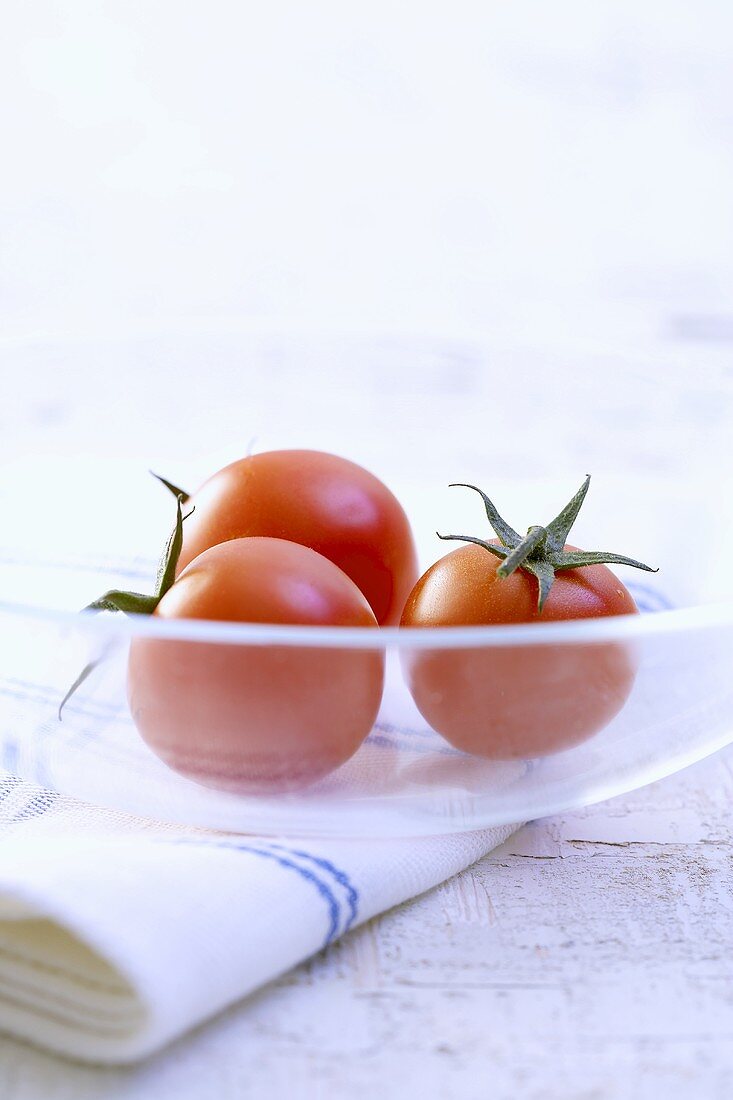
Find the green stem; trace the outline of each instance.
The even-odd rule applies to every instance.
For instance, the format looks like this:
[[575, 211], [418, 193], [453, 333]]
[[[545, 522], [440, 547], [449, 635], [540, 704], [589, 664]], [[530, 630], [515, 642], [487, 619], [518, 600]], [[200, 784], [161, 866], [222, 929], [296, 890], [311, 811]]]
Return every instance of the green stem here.
[[151, 470], [150, 469], [150, 474], [165, 486], [177, 499], [180, 498], [184, 504], [190, 499], [190, 494], [176, 486], [171, 482], [165, 478]]
[[[158, 570], [154, 594], [150, 595], [117, 589], [110, 590], [84, 608], [83, 612], [94, 612], [105, 611], [147, 615], [153, 614], [161, 600], [174, 584], [183, 541], [183, 522], [193, 513], [193, 508], [185, 515], [181, 512], [185, 494], [179, 493], [177, 497], [176, 519], [174, 527], [168, 539]], [[59, 721], [65, 704], [99, 664], [101, 660], [95, 660], [88, 663], [68, 690], [61, 702], [58, 713]]]
[[535, 551], [543, 544], [546, 536], [546, 528], [539, 526], [532, 526], [527, 534], [511, 552], [497, 569], [497, 575], [503, 578], [508, 577], [530, 557], [534, 555]]

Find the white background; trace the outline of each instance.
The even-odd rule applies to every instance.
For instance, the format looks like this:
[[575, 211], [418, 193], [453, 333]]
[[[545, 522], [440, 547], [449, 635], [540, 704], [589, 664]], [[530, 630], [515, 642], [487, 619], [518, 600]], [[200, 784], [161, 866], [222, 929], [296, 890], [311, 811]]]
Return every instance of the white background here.
[[9, 0], [4, 6], [0, 54], [2, 249], [0, 256], [0, 317], [7, 333], [155, 325], [166, 319], [223, 317], [374, 330], [494, 331], [498, 328], [617, 340], [620, 325], [640, 322], [654, 335], [727, 328], [733, 278], [733, 143], [732, 8], [721, 0], [636, 3], [632, 0], [384, 3], [214, 1], [206, 4], [125, 0]]

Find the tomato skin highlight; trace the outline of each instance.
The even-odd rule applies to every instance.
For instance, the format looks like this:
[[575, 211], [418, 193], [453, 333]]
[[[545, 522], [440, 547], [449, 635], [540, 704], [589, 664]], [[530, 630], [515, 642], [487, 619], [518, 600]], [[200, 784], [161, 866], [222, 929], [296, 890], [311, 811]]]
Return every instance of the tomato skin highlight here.
[[[241, 793], [270, 793], [300, 788], [325, 776], [353, 755], [372, 728], [381, 701], [384, 678], [384, 653], [380, 650], [354, 650], [319, 647], [224, 644], [138, 636], [131, 643], [128, 665], [128, 699], [135, 725], [150, 748], [173, 769], [205, 785]], [[228, 541], [210, 548], [188, 565], [154, 611], [158, 617], [240, 622], [378, 627], [364, 595], [344, 573], [316, 552], [285, 540], [255, 537]]]
[[[415, 703], [429, 724], [460, 750], [490, 759], [517, 759], [544, 756], [576, 745], [604, 728], [624, 705], [636, 676], [636, 662], [630, 645], [621, 643], [475, 647], [470, 649], [402, 651], [403, 671]], [[482, 547], [470, 543], [441, 558], [421, 577], [407, 601], [400, 625], [405, 626], [493, 625], [592, 618], [638, 613], [632, 597], [614, 574], [603, 564], [558, 572], [541, 615], [537, 609], [537, 580], [520, 568], [504, 580], [496, 575], [498, 560]]]
[[310, 547], [339, 566], [364, 593], [380, 625], [397, 625], [406, 598], [418, 577], [417, 555], [408, 517], [392, 492], [377, 478], [359, 465], [332, 454], [307, 450], [282, 450], [255, 454], [228, 465], [211, 477], [190, 500], [196, 511], [186, 520], [179, 572], [207, 548], [234, 538], [258, 536], [281, 538]]

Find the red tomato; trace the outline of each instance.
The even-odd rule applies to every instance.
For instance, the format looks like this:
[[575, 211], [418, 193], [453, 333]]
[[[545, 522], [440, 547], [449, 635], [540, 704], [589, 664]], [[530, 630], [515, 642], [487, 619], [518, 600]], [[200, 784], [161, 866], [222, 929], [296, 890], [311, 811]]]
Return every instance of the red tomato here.
[[235, 462], [213, 475], [190, 500], [195, 509], [186, 522], [179, 571], [205, 550], [217, 544], [239, 537], [264, 536], [285, 539], [312, 548], [339, 566], [363, 591], [380, 625], [398, 623], [403, 604], [418, 576], [416, 551], [410, 525], [400, 503], [381, 481], [362, 467], [334, 455], [309, 450], [283, 450], [256, 454]]
[[[384, 652], [299, 646], [223, 644], [137, 636], [131, 644], [128, 669], [128, 698], [135, 725], [151, 749], [175, 770], [206, 785], [244, 793], [262, 793], [292, 789], [316, 781], [346, 761], [370, 732], [381, 701], [384, 675]], [[252, 537], [214, 545], [192, 561], [160, 601], [153, 614], [164, 619], [198, 619], [234, 622], [378, 627], [373, 613], [359, 588], [330, 561], [306, 547], [279, 539]]]
[[[635, 678], [635, 661], [629, 647], [620, 643], [553, 644], [512, 647], [491, 646], [450, 650], [412, 650], [403, 652], [403, 669], [417, 707], [431, 726], [461, 750], [492, 759], [532, 758], [574, 746], [604, 727], [624, 705]], [[409, 597], [402, 618], [402, 626], [489, 625], [603, 617], [637, 613], [636, 605], [625, 587], [605, 565], [597, 564], [557, 572], [542, 612], [538, 611], [537, 580], [521, 568], [504, 579], [496, 575], [497, 560], [481, 546], [468, 544], [444, 556], [421, 577]]]

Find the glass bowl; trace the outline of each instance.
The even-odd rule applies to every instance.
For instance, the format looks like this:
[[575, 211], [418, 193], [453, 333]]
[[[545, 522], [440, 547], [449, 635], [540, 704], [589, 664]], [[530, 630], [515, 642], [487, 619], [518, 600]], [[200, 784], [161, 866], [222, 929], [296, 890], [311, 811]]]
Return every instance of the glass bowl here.
[[[366, 631], [360, 629], [272, 626], [81, 615], [5, 603], [0, 608], [3, 669], [0, 679], [0, 755], [4, 769], [52, 790], [144, 816], [226, 830], [362, 836], [447, 833], [537, 817], [600, 800], [664, 776], [712, 752], [733, 740], [733, 607], [729, 603], [666, 611], [658, 589], [628, 583], [646, 614], [605, 619], [515, 626]], [[219, 791], [172, 771], [144, 744], [131, 718], [126, 689], [130, 645], [144, 641], [162, 647], [190, 678], [203, 669], [193, 691], [206, 698], [208, 670], [226, 661], [233, 674], [269, 652], [275, 662], [308, 660], [316, 656], [313, 691], [341, 691], [344, 655], [386, 654], [385, 692], [373, 731], [351, 759], [323, 779], [299, 791], [247, 794]], [[530, 727], [542, 726], [542, 705], [561, 706], [570, 716], [615, 692], [618, 661], [634, 680], [627, 699], [610, 698], [610, 710], [621, 707], [601, 731], [546, 756], [530, 751], [513, 759], [487, 759], [462, 752], [433, 730], [416, 705], [407, 684], [424, 670], [443, 669], [464, 688], [496, 669], [511, 680], [511, 708], [521, 707]], [[219, 760], [218, 729], [200, 714], [183, 733], [184, 747], [195, 743], [203, 774]], [[90, 676], [57, 715], [63, 694], [89, 661], [100, 661]], [[538, 669], [550, 669], [543, 679], [539, 696]]]
[[[20, 341], [4, 352], [17, 382], [10, 409], [17, 432], [0, 483], [0, 508], [15, 541], [0, 552], [0, 768], [51, 790], [146, 817], [210, 828], [296, 835], [379, 836], [440, 834], [522, 821], [601, 800], [672, 773], [733, 741], [733, 593], [727, 559], [733, 528], [730, 498], [731, 380], [728, 368], [712, 363], [691, 369], [676, 353], [662, 358], [580, 349], [407, 339], [178, 332], [93, 342]], [[424, 568], [447, 550], [434, 535], [436, 528], [487, 535], [484, 513], [468, 491], [445, 488], [453, 480], [481, 484], [516, 529], [550, 520], [591, 471], [595, 481], [572, 536], [576, 545], [616, 550], [661, 567], [654, 576], [618, 569], [643, 614], [606, 619], [506, 627], [363, 631], [81, 615], [75, 610], [111, 587], [144, 588], [152, 582], [155, 555], [171, 523], [170, 503], [144, 471], [149, 464], [178, 483], [193, 484], [248, 448], [241, 432], [242, 407], [254, 423], [274, 425], [256, 446], [308, 446], [339, 452], [374, 469], [398, 494], [414, 524]], [[337, 691], [347, 654], [385, 657], [385, 688], [377, 719], [359, 750], [341, 767], [301, 790], [249, 794], [218, 790], [173, 771], [142, 741], [131, 716], [126, 693], [130, 647], [161, 645], [190, 677], [218, 662], [244, 668], [261, 659], [311, 661], [314, 691]], [[503, 714], [541, 734], [541, 699], [568, 720], [554, 718], [552, 746], [526, 739], [509, 760], [463, 753], [430, 726], [422, 683], [448, 677], [468, 723], [475, 685], [496, 675], [511, 687]], [[116, 428], [97, 416], [109, 398], [98, 377], [100, 349], [117, 370], [143, 371], [149, 400], [140, 407], [126, 389], [119, 393]], [[202, 762], [214, 760], [219, 733], [202, 708], [193, 730]], [[28, 419], [37, 392], [44, 392], [45, 428], [34, 437]], [[98, 662], [92, 673], [57, 716], [67, 687], [90, 661]], [[573, 717], [601, 701], [602, 719], [572, 733]], [[189, 380], [185, 401], [171, 381], [179, 375]], [[227, 394], [213, 409], [205, 403], [213, 388]], [[502, 718], [495, 711], [479, 718], [491, 730]], [[192, 697], [206, 698], [204, 671]], [[303, 421], [303, 391], [315, 396]]]

